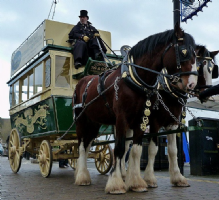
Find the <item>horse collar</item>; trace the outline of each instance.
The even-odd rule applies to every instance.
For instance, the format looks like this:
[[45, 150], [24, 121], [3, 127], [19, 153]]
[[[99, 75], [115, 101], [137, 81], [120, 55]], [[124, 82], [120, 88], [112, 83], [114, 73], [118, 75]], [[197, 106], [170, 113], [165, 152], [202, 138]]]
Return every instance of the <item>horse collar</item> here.
[[121, 67], [121, 71], [122, 77], [128, 86], [134, 90], [139, 92], [140, 93], [144, 95], [146, 95], [151, 92], [151, 91], [156, 90], [158, 83], [158, 79], [156, 79], [156, 81], [154, 85], [149, 85], [146, 83], [139, 77], [137, 72], [134, 66], [128, 64], [128, 63], [132, 64], [133, 63], [133, 59], [131, 58], [130, 57], [128, 53], [124, 58]]

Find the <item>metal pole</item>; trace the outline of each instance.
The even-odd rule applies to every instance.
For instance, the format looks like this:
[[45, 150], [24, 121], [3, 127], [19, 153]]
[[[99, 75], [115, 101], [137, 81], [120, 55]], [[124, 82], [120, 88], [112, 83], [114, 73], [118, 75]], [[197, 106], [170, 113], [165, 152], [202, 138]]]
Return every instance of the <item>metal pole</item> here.
[[175, 28], [175, 24], [178, 22], [180, 26], [180, 0], [173, 0], [173, 25]]
[[[184, 170], [183, 168], [184, 164], [183, 157], [183, 144], [182, 133], [178, 133], [180, 134], [177, 134], [176, 140], [178, 152], [178, 163], [180, 171], [182, 175], [184, 174]], [[175, 28], [176, 22], [177, 24], [177, 21], [180, 26], [180, 0], [173, 0], [173, 24]]]

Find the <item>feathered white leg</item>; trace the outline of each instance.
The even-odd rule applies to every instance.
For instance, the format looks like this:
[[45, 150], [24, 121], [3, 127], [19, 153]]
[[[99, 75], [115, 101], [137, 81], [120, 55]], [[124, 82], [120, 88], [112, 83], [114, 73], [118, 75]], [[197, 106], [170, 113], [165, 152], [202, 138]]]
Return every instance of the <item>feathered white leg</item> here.
[[140, 192], [146, 192], [147, 190], [147, 185], [145, 181], [142, 178], [140, 174], [140, 158], [142, 151], [142, 146], [140, 145], [134, 144], [131, 149], [129, 157], [129, 162], [128, 169], [125, 181], [127, 188], [133, 191]]
[[115, 194], [121, 194], [126, 193], [126, 186], [123, 180], [121, 175], [120, 164], [121, 160], [117, 158], [116, 163], [116, 165], [113, 172], [110, 174], [106, 185], [105, 191], [106, 193]]
[[148, 187], [152, 187], [153, 188], [157, 187], [157, 181], [154, 174], [154, 165], [155, 157], [157, 153], [158, 149], [158, 145], [157, 147], [154, 142], [151, 140], [148, 147], [148, 163], [144, 173], [144, 179], [148, 185]]
[[79, 157], [77, 163], [75, 174], [75, 184], [78, 185], [89, 185], [91, 184], [91, 180], [89, 172], [87, 168], [87, 161], [88, 153], [90, 149], [91, 143], [88, 146], [85, 150], [83, 141], [81, 143], [79, 149]]
[[[181, 174], [178, 166], [177, 157], [177, 153], [176, 138], [176, 134], [169, 134], [168, 136], [167, 134], [168, 144], [168, 153], [169, 167], [170, 177], [170, 181], [173, 185], [181, 187], [186, 187], [190, 186], [187, 181], [185, 177]], [[174, 126], [169, 126], [168, 125], [167, 130], [175, 130], [179, 127], [176, 125], [172, 125]]]

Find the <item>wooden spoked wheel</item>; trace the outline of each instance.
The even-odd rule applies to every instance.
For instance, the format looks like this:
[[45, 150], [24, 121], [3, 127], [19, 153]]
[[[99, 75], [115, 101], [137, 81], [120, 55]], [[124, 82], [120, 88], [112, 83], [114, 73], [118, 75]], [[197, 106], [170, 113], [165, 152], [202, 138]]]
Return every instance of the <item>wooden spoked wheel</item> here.
[[40, 146], [39, 154], [38, 158], [41, 174], [43, 177], [47, 178], [50, 174], [51, 172], [53, 159], [51, 146], [49, 142], [47, 140], [43, 140]]
[[112, 166], [113, 160], [113, 154], [111, 146], [108, 144], [106, 145], [97, 145], [95, 151], [99, 151], [101, 152], [97, 153], [95, 160], [95, 165], [97, 169], [100, 173], [104, 175], [104, 174], [108, 173]]
[[[77, 158], [70, 158], [72, 159], [68, 159], [68, 162], [70, 166], [72, 169], [76, 170], [77, 162]], [[74, 145], [72, 148], [72, 152], [74, 152], [74, 147], [75, 149]]]
[[13, 172], [16, 173], [19, 171], [21, 164], [21, 160], [22, 158], [20, 154], [19, 155], [20, 139], [19, 134], [17, 130], [18, 129], [12, 129], [11, 134], [10, 132], [9, 145], [9, 158], [10, 166]]
[[72, 159], [68, 159], [68, 162], [71, 168], [75, 170], [76, 170], [77, 160], [78, 159], [73, 158]]

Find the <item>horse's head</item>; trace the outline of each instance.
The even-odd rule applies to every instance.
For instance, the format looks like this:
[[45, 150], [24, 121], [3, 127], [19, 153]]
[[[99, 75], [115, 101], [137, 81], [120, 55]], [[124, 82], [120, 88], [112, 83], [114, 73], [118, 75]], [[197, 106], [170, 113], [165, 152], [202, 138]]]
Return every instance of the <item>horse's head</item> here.
[[[212, 79], [217, 78], [218, 78], [218, 67], [215, 63], [215, 57], [219, 52], [219, 51], [215, 51], [211, 52], [204, 46], [200, 45], [197, 45], [196, 49], [197, 57], [197, 66], [199, 74], [197, 86], [196, 88], [201, 92], [212, 85]], [[204, 100], [207, 101], [207, 99]]]
[[181, 90], [185, 91], [189, 90], [194, 89], [197, 83], [197, 74], [198, 76], [196, 62], [195, 45], [196, 47], [194, 40], [192, 36], [184, 32], [177, 23], [175, 26], [173, 33], [172, 39], [172, 43], [169, 44], [165, 50], [162, 56], [162, 64], [167, 70], [168, 74], [173, 75], [172, 80], [171, 80], [174, 85]]

